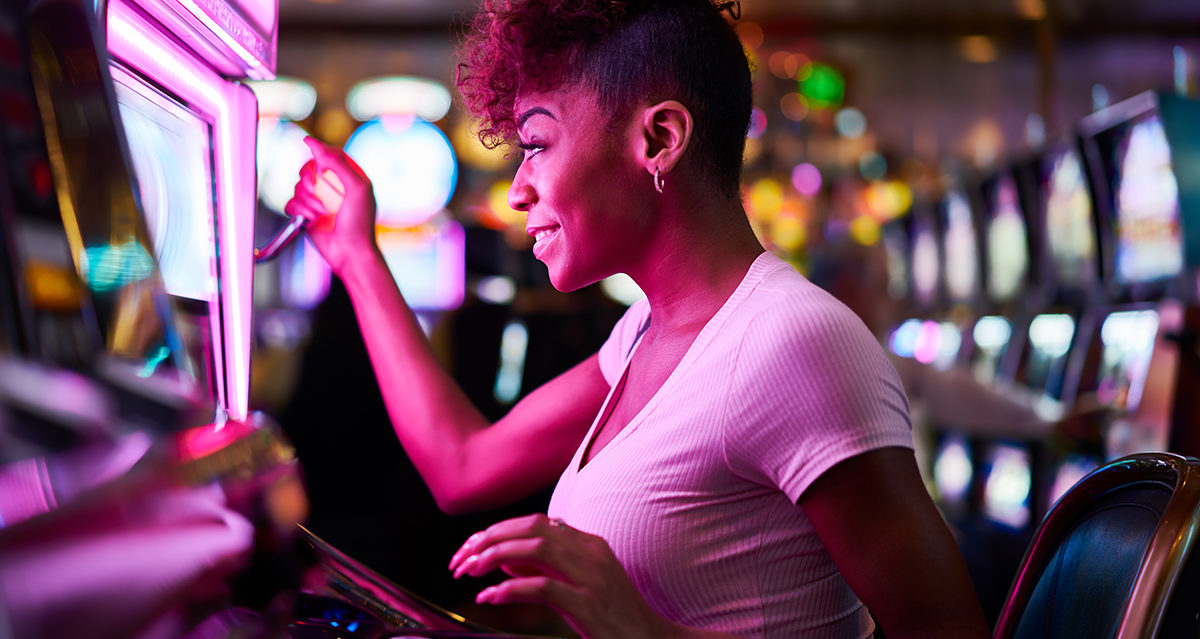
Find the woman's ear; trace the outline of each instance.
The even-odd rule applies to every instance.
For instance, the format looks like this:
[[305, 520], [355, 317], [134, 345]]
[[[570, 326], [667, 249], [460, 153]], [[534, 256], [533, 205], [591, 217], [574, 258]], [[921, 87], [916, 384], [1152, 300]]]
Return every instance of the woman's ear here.
[[685, 105], [675, 100], [667, 100], [646, 107], [642, 114], [642, 132], [645, 145], [643, 160], [645, 169], [652, 175], [657, 172], [665, 174], [672, 170], [682, 157], [689, 144], [693, 128], [693, 116]]

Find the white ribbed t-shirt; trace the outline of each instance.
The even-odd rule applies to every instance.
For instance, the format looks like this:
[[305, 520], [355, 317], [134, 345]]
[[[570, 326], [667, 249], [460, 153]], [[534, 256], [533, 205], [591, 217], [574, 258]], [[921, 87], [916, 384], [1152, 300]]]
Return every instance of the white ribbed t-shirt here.
[[[553, 492], [548, 514], [606, 540], [652, 609], [684, 625], [752, 637], [866, 637], [874, 630], [868, 613], [842, 578], [797, 501], [811, 483], [838, 462], [868, 450], [894, 446], [913, 448], [907, 401], [899, 379], [879, 344], [851, 311], [772, 254], [764, 253], [754, 262], [741, 284], [703, 329], [662, 387], [621, 432], [580, 470], [582, 457], [598, 426], [594, 423]], [[611, 386], [616, 387], [651, 313], [645, 299], [629, 309], [600, 351], [600, 368]]]

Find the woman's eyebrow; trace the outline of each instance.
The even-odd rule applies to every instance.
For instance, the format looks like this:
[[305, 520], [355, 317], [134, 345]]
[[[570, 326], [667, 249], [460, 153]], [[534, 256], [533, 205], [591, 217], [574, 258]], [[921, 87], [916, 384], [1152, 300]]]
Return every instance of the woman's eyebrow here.
[[550, 113], [545, 107], [537, 106], [527, 110], [520, 115], [517, 120], [517, 128], [521, 128], [528, 119], [534, 115], [541, 114], [545, 115], [553, 120], [557, 120], [552, 113]]

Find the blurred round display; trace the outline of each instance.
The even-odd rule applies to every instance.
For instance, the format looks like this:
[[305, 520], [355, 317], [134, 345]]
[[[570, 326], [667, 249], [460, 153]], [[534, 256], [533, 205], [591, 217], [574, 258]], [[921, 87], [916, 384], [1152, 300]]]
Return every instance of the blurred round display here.
[[259, 121], [257, 151], [258, 183], [259, 199], [263, 205], [275, 213], [284, 214], [284, 208], [294, 193], [300, 169], [312, 156], [304, 140], [308, 133], [292, 121], [263, 119]]
[[400, 76], [392, 76], [365, 80], [355, 85], [348, 93], [346, 103], [348, 112], [358, 120], [368, 120], [389, 115], [411, 115], [431, 122], [439, 120], [447, 114], [451, 104], [450, 92], [440, 83], [424, 78]]
[[977, 287], [978, 259], [974, 225], [967, 200], [961, 192], [955, 191], [949, 194], [944, 204], [944, 247], [946, 263], [945, 282], [947, 295], [954, 301], [965, 301], [970, 299]]
[[1118, 280], [1124, 283], [1147, 282], [1177, 275], [1183, 267], [1182, 240], [1179, 218], [1178, 185], [1171, 167], [1170, 149], [1160, 119], [1151, 117], [1132, 126], [1117, 151], [1119, 170], [1116, 179], [1116, 244], [1115, 267]]
[[1018, 195], [1014, 180], [1007, 174], [1000, 178], [992, 195], [992, 206], [987, 235], [988, 253], [988, 292], [993, 300], [1004, 302], [1014, 299], [1019, 292], [1027, 272], [1029, 261], [1025, 223], [1018, 207]]
[[1082, 289], [1096, 280], [1095, 264], [1097, 245], [1092, 219], [1092, 203], [1078, 154], [1072, 150], [1063, 153], [1052, 159], [1043, 188], [1044, 198], [1046, 235], [1056, 278], [1060, 284]]
[[274, 80], [262, 81], [247, 81], [246, 84], [254, 91], [258, 104], [259, 118], [272, 117], [294, 121], [302, 120], [312, 114], [316, 101], [316, 92], [313, 86], [304, 80], [293, 78], [278, 77]]
[[457, 178], [457, 163], [454, 152], [446, 136], [434, 125], [415, 117], [385, 117], [365, 123], [357, 129], [346, 144], [345, 150], [364, 170], [374, 186], [377, 205], [377, 221], [380, 225], [396, 227], [415, 226], [430, 219], [447, 204], [453, 194]]

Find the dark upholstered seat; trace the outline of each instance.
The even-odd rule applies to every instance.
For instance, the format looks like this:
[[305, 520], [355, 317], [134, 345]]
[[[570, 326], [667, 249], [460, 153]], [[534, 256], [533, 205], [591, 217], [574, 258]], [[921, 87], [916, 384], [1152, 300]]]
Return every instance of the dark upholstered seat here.
[[1200, 460], [1164, 453], [1144, 453], [1123, 458], [1092, 472], [1062, 497], [1040, 526], [1027, 551], [994, 631], [996, 639], [1151, 637], [1199, 636], [1200, 593], [1196, 591], [1198, 561], [1191, 561], [1200, 521]]

